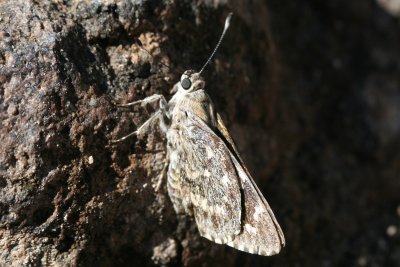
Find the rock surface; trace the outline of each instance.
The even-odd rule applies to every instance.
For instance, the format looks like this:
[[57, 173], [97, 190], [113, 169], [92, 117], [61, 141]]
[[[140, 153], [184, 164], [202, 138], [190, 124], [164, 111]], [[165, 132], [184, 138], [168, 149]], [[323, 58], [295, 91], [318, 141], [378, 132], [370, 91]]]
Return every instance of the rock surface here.
[[[119, 0], [91, 1], [17, 1], [0, 1], [0, 266], [248, 266], [396, 266], [400, 265], [400, 60], [399, 19], [377, 5], [385, 1], [263, 1], [139, 1]], [[280, 255], [272, 257], [254, 256], [212, 243], [200, 237], [193, 221], [176, 217], [164, 187], [157, 193], [154, 189], [164, 165], [165, 153], [163, 136], [157, 127], [147, 135], [114, 145], [110, 142], [132, 131], [154, 112], [155, 106], [139, 107], [124, 111], [115, 107], [114, 102], [125, 103], [157, 93], [170, 97], [172, 87], [185, 69], [201, 67], [218, 39], [226, 14], [231, 11], [235, 13], [230, 30], [215, 59], [205, 72], [208, 91], [222, 115], [248, 167], [270, 203], [285, 233], [287, 245]], [[138, 38], [153, 58], [138, 47]]]

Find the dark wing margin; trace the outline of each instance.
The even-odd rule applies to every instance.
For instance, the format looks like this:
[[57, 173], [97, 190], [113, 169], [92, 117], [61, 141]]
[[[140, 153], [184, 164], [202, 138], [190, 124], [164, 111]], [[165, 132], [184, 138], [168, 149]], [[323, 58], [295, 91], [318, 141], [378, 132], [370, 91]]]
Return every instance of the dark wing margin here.
[[184, 164], [186, 174], [184, 178], [189, 185], [190, 189], [190, 198], [195, 219], [201, 236], [217, 243], [224, 244], [232, 240], [241, 232], [242, 210], [241, 197], [238, 174], [235, 165], [223, 140], [213, 133], [209, 127], [197, 116], [189, 116], [182, 128], [182, 135], [185, 153], [187, 158]]
[[232, 155], [232, 159], [235, 161], [235, 165], [238, 171], [241, 182], [241, 186], [243, 189], [244, 207], [243, 230], [240, 235], [236, 236], [234, 240], [226, 244], [240, 250], [251, 253], [268, 256], [278, 254], [285, 243], [284, 235], [270, 207], [266, 200], [260, 192], [250, 175]]
[[[261, 193], [242, 161], [230, 136], [219, 115], [217, 116], [218, 120], [218, 128], [222, 137], [218, 137], [207, 124], [194, 114], [188, 112], [188, 118], [190, 122], [196, 126], [196, 128], [201, 129], [201, 134], [205, 135], [209, 139], [218, 139], [221, 147], [218, 149], [228, 151], [228, 155], [224, 154], [233, 162], [235, 170], [235, 180], [239, 175], [239, 183], [242, 194], [243, 208], [241, 222], [241, 232], [232, 240], [225, 243], [239, 250], [255, 254], [268, 256], [278, 254], [285, 243], [285, 239], [282, 231], [268, 203]], [[225, 137], [225, 140], [220, 139]], [[239, 198], [238, 194], [236, 197]]]

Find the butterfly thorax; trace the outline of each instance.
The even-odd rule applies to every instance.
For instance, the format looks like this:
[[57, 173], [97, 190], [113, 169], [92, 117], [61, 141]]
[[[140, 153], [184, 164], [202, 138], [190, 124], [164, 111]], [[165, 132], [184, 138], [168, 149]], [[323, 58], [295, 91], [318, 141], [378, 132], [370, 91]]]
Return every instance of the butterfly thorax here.
[[171, 127], [181, 126], [191, 122], [187, 120], [187, 112], [189, 111], [195, 115], [199, 117], [208, 125], [213, 129], [216, 125], [216, 116], [213, 104], [212, 104], [211, 100], [204, 90], [200, 90], [193, 92], [184, 94], [177, 99], [178, 100], [175, 104], [171, 114]]

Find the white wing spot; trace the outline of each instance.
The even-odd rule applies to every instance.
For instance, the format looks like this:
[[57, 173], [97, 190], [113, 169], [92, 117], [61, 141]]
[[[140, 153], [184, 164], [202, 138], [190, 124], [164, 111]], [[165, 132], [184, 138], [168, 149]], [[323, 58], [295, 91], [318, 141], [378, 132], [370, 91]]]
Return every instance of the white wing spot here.
[[198, 206], [199, 202], [198, 200], [198, 196], [194, 194], [191, 192], [190, 193], [190, 197], [193, 204], [193, 205]]
[[194, 179], [198, 178], [201, 174], [199, 173], [201, 172], [195, 171], [194, 170], [191, 174], [191, 178]]
[[207, 159], [211, 159], [215, 157], [215, 155], [211, 148], [207, 146], [206, 148], [207, 158]]
[[203, 236], [204, 237], [207, 239], [211, 240], [211, 241], [215, 240], [208, 234], [204, 233]]
[[228, 176], [225, 174], [222, 179], [222, 181], [225, 185], [229, 185], [230, 181]]
[[178, 161], [178, 154], [173, 152], [171, 154], [170, 152], [169, 158], [171, 162], [175, 162]]
[[206, 211], [208, 207], [207, 200], [206, 198], [202, 198], [201, 200], [201, 204], [200, 204], [202, 209]]
[[265, 208], [263, 206], [259, 205], [255, 208], [255, 211], [253, 217], [255, 220], [259, 220], [260, 215], [265, 212]]
[[257, 233], [257, 228], [254, 227], [249, 224], [245, 224], [244, 227], [246, 231], [253, 235], [256, 235]]
[[217, 214], [224, 215], [225, 213], [225, 211], [223, 207], [219, 205], [216, 205], [215, 207], [215, 211]]
[[206, 177], [210, 177], [211, 176], [211, 172], [210, 172], [207, 170], [204, 171], [204, 176]]
[[214, 212], [214, 206], [209, 206], [208, 208], [208, 212], [211, 214], [215, 213]]
[[238, 168], [238, 173], [240, 178], [242, 182], [247, 183], [248, 183], [247, 176], [243, 170], [242, 168]]

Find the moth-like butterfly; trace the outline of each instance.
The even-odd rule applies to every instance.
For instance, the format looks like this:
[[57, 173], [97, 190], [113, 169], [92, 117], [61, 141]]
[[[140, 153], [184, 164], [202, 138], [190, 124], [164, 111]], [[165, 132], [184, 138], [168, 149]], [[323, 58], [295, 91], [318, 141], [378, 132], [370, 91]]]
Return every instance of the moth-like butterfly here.
[[259, 190], [240, 157], [238, 151], [221, 118], [205, 89], [205, 82], [201, 74], [216, 52], [229, 26], [232, 13], [225, 20], [225, 26], [220, 38], [212, 54], [199, 72], [188, 70], [184, 72], [180, 80], [175, 86], [176, 92], [168, 103], [162, 95], [154, 95], [144, 99], [123, 105], [128, 106], [159, 101], [159, 110], [134, 132], [114, 142], [120, 142], [132, 135], [145, 133], [154, 122], [160, 122], [161, 128], [166, 135], [168, 168], [167, 175], [167, 189], [176, 213], [194, 216], [200, 235], [216, 243], [228, 245], [242, 251], [267, 256], [277, 254], [285, 244], [284, 235], [268, 203]]

